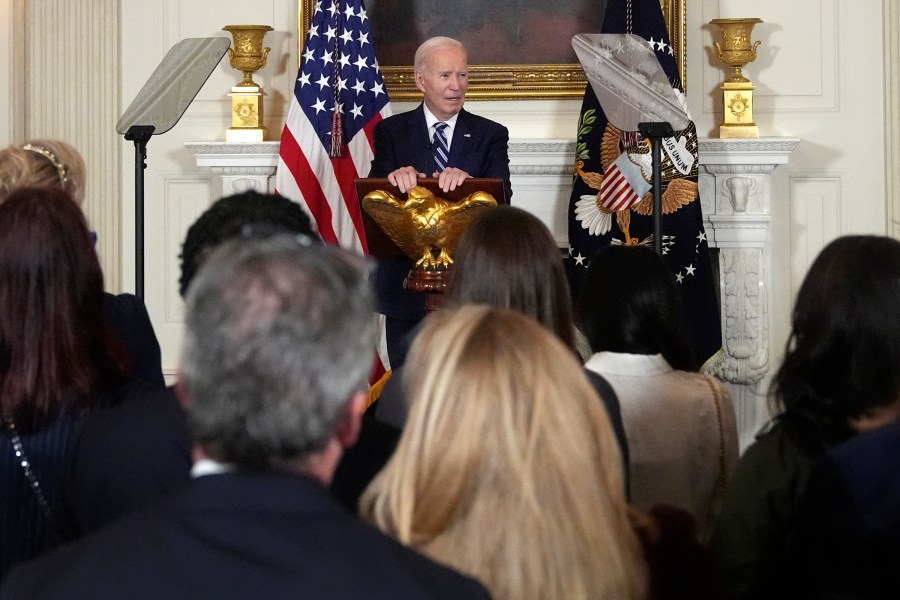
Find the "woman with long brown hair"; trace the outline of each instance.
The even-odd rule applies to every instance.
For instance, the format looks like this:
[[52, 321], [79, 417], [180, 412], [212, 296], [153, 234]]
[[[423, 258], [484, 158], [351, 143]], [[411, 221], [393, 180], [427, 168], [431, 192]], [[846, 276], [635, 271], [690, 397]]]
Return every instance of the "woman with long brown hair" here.
[[113, 402], [123, 391], [125, 371], [120, 349], [108, 330], [103, 313], [103, 276], [83, 214], [66, 191], [47, 187], [19, 189], [0, 204], [0, 418], [0, 577], [14, 564], [36, 555], [50, 539], [58, 536], [60, 489], [65, 477], [78, 426], [83, 415], [97, 405]]
[[[79, 152], [71, 145], [60, 140], [48, 139], [33, 139], [22, 145], [11, 145], [0, 150], [0, 203], [17, 190], [26, 187], [47, 187], [64, 190], [78, 207], [84, 209], [87, 173], [85, 163]], [[132, 375], [152, 385], [165, 387], [161, 364], [161, 350], [147, 311], [142, 299], [128, 293], [118, 294], [104, 293], [101, 301], [106, 320], [113, 332], [121, 341], [127, 368]], [[96, 233], [90, 232], [92, 239], [96, 242]]]

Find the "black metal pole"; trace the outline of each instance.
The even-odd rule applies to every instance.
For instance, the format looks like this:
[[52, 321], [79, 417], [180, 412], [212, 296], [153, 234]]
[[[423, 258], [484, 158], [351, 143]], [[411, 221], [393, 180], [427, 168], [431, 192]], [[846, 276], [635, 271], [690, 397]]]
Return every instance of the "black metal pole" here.
[[125, 135], [125, 139], [134, 142], [135, 150], [135, 294], [143, 300], [144, 296], [144, 171], [146, 167], [146, 146], [155, 128], [151, 126], [131, 126]]
[[669, 122], [643, 122], [638, 124], [639, 131], [644, 138], [649, 140], [651, 144], [653, 207], [653, 246], [656, 253], [662, 256], [662, 222], [661, 177], [661, 143], [663, 138], [672, 137], [676, 135]]
[[653, 244], [654, 250], [658, 255], [662, 256], [662, 212], [661, 187], [661, 156], [660, 139], [654, 139], [651, 141], [652, 169], [653, 213], [654, 217], [653, 222]]

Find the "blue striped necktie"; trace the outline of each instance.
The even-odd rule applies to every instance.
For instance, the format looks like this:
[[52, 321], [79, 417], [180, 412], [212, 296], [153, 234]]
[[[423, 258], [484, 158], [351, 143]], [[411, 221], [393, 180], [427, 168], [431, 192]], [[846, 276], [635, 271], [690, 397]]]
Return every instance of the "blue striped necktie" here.
[[440, 173], [446, 168], [449, 156], [449, 151], [446, 137], [444, 130], [449, 126], [444, 122], [439, 122], [434, 125], [435, 133], [433, 138], [434, 146], [434, 156], [436, 172]]

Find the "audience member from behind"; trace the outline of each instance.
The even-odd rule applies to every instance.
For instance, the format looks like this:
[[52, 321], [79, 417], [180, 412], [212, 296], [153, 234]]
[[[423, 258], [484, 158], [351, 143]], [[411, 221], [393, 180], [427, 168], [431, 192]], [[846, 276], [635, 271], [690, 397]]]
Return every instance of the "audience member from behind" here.
[[831, 241], [815, 259], [799, 291], [792, 314], [792, 329], [783, 361], [773, 380], [773, 398], [780, 413], [741, 458], [710, 544], [732, 599], [782, 596], [786, 549], [795, 532], [798, 510], [812, 471], [829, 449], [861, 432], [897, 419], [900, 372], [900, 302], [897, 295], [900, 276], [900, 241], [878, 236], [847, 236]]
[[[93, 414], [86, 422], [75, 453], [75, 466], [66, 497], [77, 532], [82, 533], [93, 530], [125, 514], [157, 502], [159, 498], [184, 486], [189, 480], [192, 446], [185, 411], [170, 389], [155, 394], [138, 396], [116, 407]], [[298, 204], [280, 196], [247, 191], [218, 200], [201, 215], [189, 229], [182, 247], [180, 289], [183, 297], [202, 265], [221, 243], [234, 238], [260, 239], [280, 233], [305, 234], [318, 243], [309, 216]]]
[[738, 458], [737, 434], [733, 406], [725, 386], [711, 377], [697, 373], [684, 328], [679, 305], [679, 293], [672, 275], [663, 260], [649, 248], [638, 246], [609, 246], [600, 251], [591, 261], [584, 280], [578, 311], [583, 329], [595, 354], [584, 365], [607, 378], [619, 399], [630, 455], [630, 501], [640, 511], [649, 511], [657, 504], [673, 505], [689, 512], [696, 520], [701, 538], [706, 536], [720, 507], [726, 483]]
[[187, 401], [196, 447], [195, 478], [186, 489], [153, 509], [137, 513], [12, 574], [2, 598], [48, 598], [95, 597], [114, 589], [117, 596], [132, 598], [192, 598], [198, 595], [220, 598], [279, 598], [300, 595], [316, 598], [486, 598], [484, 590], [475, 582], [427, 560], [353, 518], [333, 502], [325, 488], [343, 450], [356, 437], [375, 343], [374, 304], [363, 259], [297, 236], [278, 236], [262, 241], [228, 241], [208, 260], [189, 288], [180, 380]]
[[[519, 208], [503, 206], [481, 212], [464, 231], [455, 253], [452, 276], [443, 304], [444, 308], [457, 308], [467, 304], [483, 304], [494, 307], [514, 310], [534, 319], [556, 335], [572, 353], [577, 353], [572, 303], [560, 254], [551, 232], [537, 217]], [[399, 386], [399, 381], [389, 381], [385, 390], [386, 401], [379, 411], [386, 421], [400, 428], [405, 417], [405, 402], [392, 401], [390, 397]], [[615, 425], [619, 418], [618, 404], [607, 405]], [[609, 388], [593, 381], [601, 394]]]
[[[561, 258], [552, 234], [536, 216], [518, 208], [505, 206], [484, 211], [475, 218], [462, 235], [455, 253], [453, 274], [444, 303], [445, 308], [455, 308], [472, 303], [514, 310], [532, 318], [557, 335], [571, 353], [575, 354], [575, 329], [572, 312], [572, 304]], [[380, 398], [367, 411], [359, 443], [347, 453], [335, 479], [334, 491], [350, 507], [355, 507], [359, 496], [393, 451], [406, 420], [408, 401], [401, 382], [405, 367], [399, 367], [387, 382]], [[587, 373], [606, 407], [624, 459], [628, 453], [618, 402], [609, 384], [599, 374]]]
[[[84, 160], [75, 148], [60, 140], [30, 140], [22, 146], [12, 145], [0, 151], [0, 203], [15, 190], [24, 187], [45, 187], [60, 188], [68, 192], [78, 206], [84, 207], [86, 171]], [[132, 375], [154, 386], [164, 387], [165, 383], [162, 372], [160, 348], [146, 309], [142, 300], [130, 294], [115, 295], [104, 292], [102, 301], [105, 318], [116, 336], [122, 341], [127, 358], [128, 369]]]
[[562, 598], [644, 598], [646, 571], [637, 537], [630, 526], [618, 449], [608, 417], [572, 351], [538, 323], [518, 313], [481, 306], [468, 306], [454, 310], [443, 310], [429, 316], [411, 348], [406, 374], [409, 382], [410, 414], [395, 454], [361, 499], [361, 513], [384, 531], [441, 562], [481, 579], [497, 599]]
[[0, 204], [16, 190], [23, 187], [49, 187], [60, 188], [66, 191], [80, 208], [85, 201], [85, 180], [86, 170], [84, 160], [75, 148], [63, 141], [39, 139], [30, 141], [22, 146], [12, 145], [0, 150]]
[[[469, 304], [484, 304], [498, 308], [511, 309], [531, 317], [551, 331], [574, 353], [579, 354], [572, 302], [562, 260], [556, 242], [547, 226], [531, 213], [515, 207], [503, 206], [479, 215], [464, 232], [455, 255], [455, 266], [445, 301], [445, 307], [454, 308]], [[609, 414], [627, 469], [628, 452], [618, 401], [608, 382], [600, 375], [588, 371], [588, 378], [599, 394]]]
[[83, 214], [65, 191], [51, 188], [21, 188], [0, 204], [0, 417], [0, 559], [0, 578], [15, 564], [31, 558], [66, 535], [61, 524], [60, 494], [62, 485], [69, 472], [76, 433], [85, 414], [99, 406], [119, 401], [128, 390], [119, 347], [107, 327], [102, 314], [103, 277]]

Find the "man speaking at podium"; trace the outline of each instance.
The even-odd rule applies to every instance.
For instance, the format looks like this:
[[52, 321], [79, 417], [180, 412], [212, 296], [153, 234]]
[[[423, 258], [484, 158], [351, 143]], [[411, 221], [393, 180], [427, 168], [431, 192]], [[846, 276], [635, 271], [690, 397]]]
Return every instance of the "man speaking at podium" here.
[[[468, 83], [467, 51], [461, 42], [447, 37], [434, 37], [425, 41], [416, 51], [414, 65], [416, 86], [424, 95], [423, 104], [413, 110], [390, 117], [379, 123], [374, 130], [374, 153], [369, 178], [387, 178], [405, 194], [423, 177], [437, 177], [439, 187], [445, 192], [454, 190], [468, 177], [503, 179], [507, 200], [511, 197], [507, 128], [488, 119], [471, 114], [463, 109]], [[412, 262], [404, 257], [381, 257], [375, 279], [380, 312], [386, 316], [386, 332], [389, 356], [392, 369], [400, 365], [404, 359], [408, 343], [408, 333], [425, 315], [425, 302], [422, 293], [405, 290], [402, 282], [412, 266]]]

